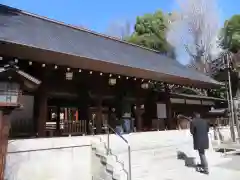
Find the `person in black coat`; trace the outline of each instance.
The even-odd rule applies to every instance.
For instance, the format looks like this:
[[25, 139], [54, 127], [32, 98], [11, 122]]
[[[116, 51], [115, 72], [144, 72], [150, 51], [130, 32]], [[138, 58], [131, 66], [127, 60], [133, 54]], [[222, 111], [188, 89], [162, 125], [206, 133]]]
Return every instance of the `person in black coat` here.
[[110, 111], [109, 118], [109, 122], [108, 122], [110, 126], [114, 129], [116, 128], [116, 122], [117, 116], [116, 115], [115, 108], [111, 108]]
[[190, 130], [193, 137], [194, 150], [197, 150], [199, 153], [201, 164], [200, 166], [202, 170], [202, 172], [208, 174], [208, 165], [207, 160], [205, 154], [205, 150], [209, 148], [209, 136], [208, 138], [209, 127], [208, 122], [201, 118], [199, 113], [194, 113], [195, 117], [193, 119], [190, 124]]
[[115, 108], [111, 108], [109, 119], [109, 124], [118, 134], [122, 134], [123, 132], [122, 123], [123, 125], [122, 119], [117, 117], [117, 115], [115, 111]]

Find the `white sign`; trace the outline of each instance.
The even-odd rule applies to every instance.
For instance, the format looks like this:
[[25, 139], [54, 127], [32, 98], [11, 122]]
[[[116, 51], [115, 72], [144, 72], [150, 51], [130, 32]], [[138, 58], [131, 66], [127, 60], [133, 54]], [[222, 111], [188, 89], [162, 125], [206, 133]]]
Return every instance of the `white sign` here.
[[186, 102], [186, 104], [190, 104], [201, 105], [201, 100], [193, 100], [187, 99]]
[[185, 104], [185, 99], [175, 98], [170, 98], [171, 103], [181, 104]]
[[204, 101], [203, 99], [202, 104], [203, 105], [213, 105], [216, 104], [212, 101]]
[[162, 119], [167, 118], [167, 114], [166, 116], [167, 113], [166, 112], [166, 104], [163, 104], [157, 103], [157, 115], [158, 119]]

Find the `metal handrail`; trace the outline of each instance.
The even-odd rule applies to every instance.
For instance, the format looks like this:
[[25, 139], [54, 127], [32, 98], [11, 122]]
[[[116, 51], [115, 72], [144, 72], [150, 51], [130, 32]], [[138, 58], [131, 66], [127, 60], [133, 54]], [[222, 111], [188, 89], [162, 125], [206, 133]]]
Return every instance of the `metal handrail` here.
[[110, 150], [110, 133], [109, 129], [111, 130], [126, 143], [128, 147], [128, 165], [129, 163], [128, 172], [128, 180], [132, 180], [132, 173], [131, 168], [132, 170], [131, 165], [132, 167], [131, 162], [131, 147], [128, 141], [120, 134], [115, 131], [109, 124], [105, 124], [105, 126], [107, 129], [107, 134], [108, 132], [107, 139], [107, 153], [109, 156]]

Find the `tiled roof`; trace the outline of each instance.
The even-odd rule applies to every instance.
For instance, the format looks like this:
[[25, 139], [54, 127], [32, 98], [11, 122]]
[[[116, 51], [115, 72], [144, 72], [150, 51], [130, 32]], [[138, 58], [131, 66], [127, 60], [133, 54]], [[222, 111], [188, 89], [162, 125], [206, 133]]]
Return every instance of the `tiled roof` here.
[[190, 69], [182, 65], [178, 62], [169, 58], [169, 57], [162, 55], [155, 51], [135, 45], [97, 33], [81, 28], [68, 25], [42, 17], [25, 12], [17, 9], [2, 5], [0, 5], [0, 41], [26, 45], [26, 46], [35, 47], [56, 52], [59, 52], [81, 57], [85, 57], [93, 60], [94, 61], [99, 60], [105, 62], [128, 67], [135, 68], [158, 73], [165, 74], [175, 77], [179, 77], [187, 79], [190, 81], [203, 82], [207, 84], [219, 84], [218, 82], [203, 74], [192, 69]]

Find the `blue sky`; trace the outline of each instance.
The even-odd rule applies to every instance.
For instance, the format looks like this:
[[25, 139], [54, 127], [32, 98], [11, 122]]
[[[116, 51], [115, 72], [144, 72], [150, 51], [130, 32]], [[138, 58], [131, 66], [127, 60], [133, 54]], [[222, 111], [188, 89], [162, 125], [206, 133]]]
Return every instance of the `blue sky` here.
[[[106, 33], [110, 24], [117, 23], [122, 23], [127, 20], [133, 23], [137, 15], [142, 15], [145, 13], [150, 13], [156, 11], [157, 9], [161, 9], [165, 12], [170, 12], [176, 10], [176, 0], [114, 0], [116, 1], [110, 0], [37, 0], [0, 0], [0, 3], [28, 11], [39, 15], [46, 16], [50, 18], [58, 20], [66, 23], [76, 25], [80, 25], [98, 32]], [[234, 14], [240, 14], [240, 0], [217, 0], [220, 11], [220, 19], [222, 24], [226, 18], [227, 19], [229, 18]]]
[[[93, 30], [101, 32], [105, 32], [108, 26], [112, 23], [118, 21], [126, 21], [124, 20], [134, 21], [135, 17], [149, 12], [153, 12], [158, 9], [162, 9], [166, 12], [170, 12], [175, 9], [175, 0], [134, 0], [120, 0], [116, 1], [108, 0], [46, 0], [0, 0], [0, 3], [18, 8], [41, 15], [49, 17], [58, 20], [71, 24], [78, 25], [82, 25]], [[220, 8], [221, 17], [221, 21], [232, 16], [234, 14], [240, 13], [240, 0], [217, 0]]]

